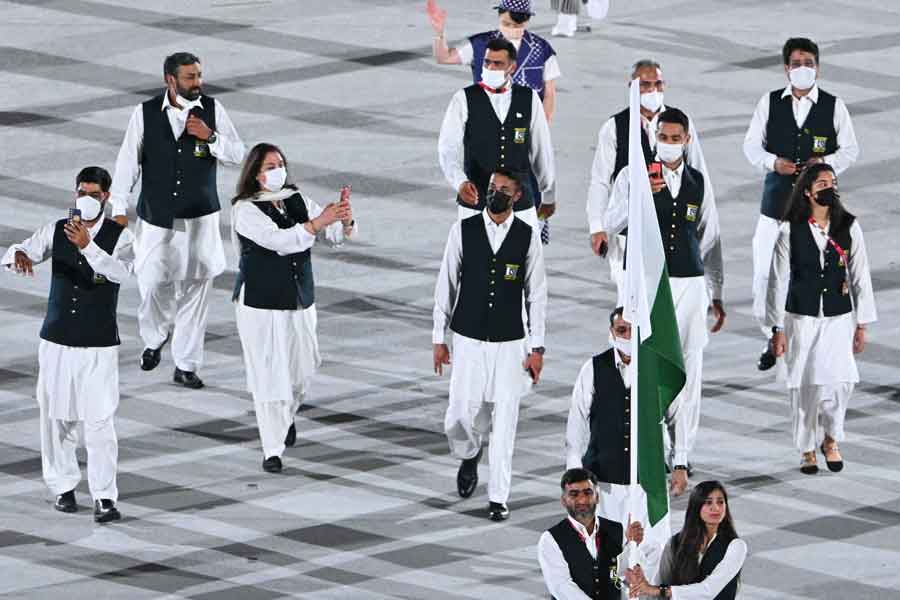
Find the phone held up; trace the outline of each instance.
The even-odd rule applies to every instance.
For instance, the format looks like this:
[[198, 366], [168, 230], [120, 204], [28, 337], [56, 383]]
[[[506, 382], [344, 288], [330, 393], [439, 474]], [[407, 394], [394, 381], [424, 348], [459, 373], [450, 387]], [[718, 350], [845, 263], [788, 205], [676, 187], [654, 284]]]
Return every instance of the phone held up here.
[[662, 162], [651, 162], [648, 166], [648, 173], [650, 178], [656, 179], [660, 179], [663, 177], [662, 172]]
[[68, 223], [71, 224], [81, 221], [81, 213], [80, 209], [76, 208], [70, 208], [68, 211]]

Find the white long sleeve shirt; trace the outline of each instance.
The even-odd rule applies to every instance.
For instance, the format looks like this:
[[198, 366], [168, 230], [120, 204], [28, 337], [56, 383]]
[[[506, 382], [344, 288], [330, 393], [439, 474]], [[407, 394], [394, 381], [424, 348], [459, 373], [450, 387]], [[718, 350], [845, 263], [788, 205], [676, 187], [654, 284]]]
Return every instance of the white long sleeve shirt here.
[[[592, 164], [591, 177], [586, 207], [590, 233], [609, 232], [606, 222], [606, 213], [614, 181], [612, 177], [615, 166], [617, 150], [617, 135], [615, 119], [611, 117], [601, 128], [598, 134], [597, 146]], [[689, 118], [689, 133], [692, 141], [685, 147], [687, 163], [704, 175], [705, 187], [705, 198], [715, 200], [714, 190], [693, 118]], [[650, 121], [641, 114], [641, 125], [648, 136], [651, 148], [655, 150], [658, 116], [667, 108], [663, 106]]]
[[[433, 344], [445, 344], [445, 332], [448, 324], [451, 320], [459, 294], [460, 276], [464, 258], [463, 253], [461, 230], [461, 221], [456, 221], [451, 227], [435, 289], [433, 315]], [[544, 347], [546, 307], [548, 291], [542, 246], [539, 228], [532, 228], [532, 235], [526, 258], [524, 281], [524, 295], [529, 304], [530, 347]], [[500, 224], [495, 224], [485, 209], [482, 215], [489, 242], [494, 253], [498, 251], [507, 235], [515, 217], [513, 212]]]
[[[142, 105], [138, 105], [133, 112], [117, 157], [111, 190], [110, 203], [112, 207], [112, 216], [125, 215], [132, 192], [141, 174], [141, 157], [144, 133], [143, 110]], [[238, 164], [243, 160], [246, 149], [221, 102], [215, 100], [215, 112], [217, 141], [209, 146], [211, 154], [223, 163]], [[185, 130], [187, 119], [192, 108], [202, 106], [200, 98], [179, 109], [170, 103], [168, 94], [165, 93], [159, 109], [166, 112], [175, 139], [179, 138]]]
[[[723, 300], [724, 268], [719, 221], [715, 198], [705, 196], [699, 210], [697, 228], [700, 254], [704, 267], [704, 272], [711, 299]], [[630, 187], [628, 167], [622, 169], [616, 179], [615, 186], [606, 213], [606, 231], [612, 234], [618, 234], [627, 226], [628, 210], [628, 202]], [[673, 197], [677, 197], [680, 191], [681, 181], [684, 169], [684, 160], [677, 169], [669, 169], [664, 163], [662, 171], [667, 186]], [[704, 193], [708, 190], [706, 186]]]
[[[468, 110], [465, 89], [456, 92], [452, 98], [444, 117], [439, 136], [438, 147], [439, 162], [446, 180], [455, 192], [468, 178], [464, 170], [464, 136], [466, 123], [468, 119]], [[556, 201], [551, 194], [555, 181], [555, 161], [549, 128], [541, 101], [537, 93], [532, 90], [529, 159], [540, 190], [543, 194], [542, 204], [551, 204]], [[481, 89], [487, 95], [499, 121], [505, 122], [512, 99], [511, 86], [507, 86], [503, 93], [494, 93]]]
[[[261, 246], [283, 256], [305, 251], [313, 246], [317, 237], [311, 233], [301, 223], [286, 229], [280, 229], [274, 221], [265, 214], [248, 199], [239, 201], [232, 207], [232, 223], [233, 231]], [[357, 231], [356, 221], [345, 237], [343, 224], [338, 221], [326, 227], [320, 234], [333, 245], [340, 245], [347, 238], [354, 236]], [[310, 221], [316, 218], [325, 210], [322, 206], [304, 196], [304, 201]], [[285, 190], [277, 195], [269, 194], [274, 198], [284, 199], [297, 192]], [[240, 246], [233, 235], [232, 242], [238, 255], [240, 255]]]
[[[709, 576], [700, 583], [674, 586], [670, 587], [671, 597], [675, 600], [713, 600], [738, 573], [743, 567], [748, 551], [747, 544], [742, 539], [736, 538], [729, 543], [724, 557]], [[663, 551], [660, 563], [659, 576], [659, 582], [673, 581], [675, 553], [670, 539]], [[697, 559], [702, 561], [702, 553]]]
[[[747, 160], [763, 174], [774, 170], [774, 164], [778, 156], [766, 151], [766, 128], [769, 116], [769, 94], [767, 93], [759, 100], [744, 139], [743, 150]], [[859, 153], [859, 148], [848, 110], [842, 99], [836, 98], [834, 113], [834, 127], [837, 134], [838, 151], [824, 157], [824, 162], [832, 166], [836, 174], [840, 174], [856, 161]], [[815, 84], [808, 94], [800, 99], [793, 95], [790, 86], [786, 87], [782, 93], [781, 98], [791, 96], [793, 113], [797, 126], [802, 127], [813, 105], [819, 101], [819, 87]]]
[[[88, 229], [91, 241], [85, 248], [79, 250], [96, 274], [102, 275], [111, 282], [121, 284], [134, 274], [134, 238], [130, 231], [123, 229], [111, 254], [104, 251], [93, 240], [101, 228], [104, 219], [100, 219]], [[14, 270], [15, 254], [19, 251], [24, 252], [35, 265], [43, 262], [51, 258], [56, 222], [44, 225], [25, 241], [10, 246], [1, 260], [0, 264], [10, 270]]]
[[[593, 359], [588, 359], [583, 365], [573, 388], [566, 430], [566, 469], [582, 467], [582, 458], [587, 451], [590, 440], [590, 414], [594, 393], [594, 378]], [[616, 350], [615, 355], [615, 364], [622, 378], [626, 389], [630, 389], [630, 367], [622, 361], [620, 354]]]
[[[877, 320], [873, 288], [865, 243], [860, 223], [856, 219], [850, 228], [851, 246], [848, 251], [849, 286], [855, 318], [858, 324], [867, 324]], [[766, 325], [784, 327], [785, 302], [790, 279], [790, 235], [791, 221], [781, 223], [775, 248], [773, 269], [774, 273], [770, 281], [767, 297]], [[820, 252], [820, 266], [824, 266], [824, 257], [828, 242], [815, 224], [799, 225], [809, 227]], [[823, 317], [821, 296], [818, 317]]]

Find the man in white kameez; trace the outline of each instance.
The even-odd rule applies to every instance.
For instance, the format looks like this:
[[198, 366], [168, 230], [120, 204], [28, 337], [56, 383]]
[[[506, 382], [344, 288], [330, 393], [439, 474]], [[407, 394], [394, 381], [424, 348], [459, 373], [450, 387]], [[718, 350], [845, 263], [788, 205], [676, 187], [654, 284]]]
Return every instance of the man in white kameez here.
[[[527, 186], [513, 208], [516, 216], [533, 227], [538, 227], [538, 217], [547, 219], [554, 214], [556, 207], [552, 192], [555, 176], [555, 163], [549, 128], [540, 97], [531, 89], [510, 82], [516, 67], [516, 50], [512, 43], [502, 37], [490, 41], [486, 49], [481, 82], [458, 91], [451, 100], [444, 117], [438, 143], [439, 162], [445, 178], [457, 194], [458, 218], [463, 219], [480, 213], [484, 210], [489, 179], [496, 168], [513, 171]], [[535, 211], [529, 172], [533, 172], [539, 191], [543, 194], [540, 209]]]
[[104, 218], [104, 208], [109, 196], [110, 175], [101, 167], [86, 167], [76, 177], [78, 215], [47, 224], [26, 240], [9, 248], [0, 262], [5, 267], [23, 275], [33, 275], [33, 266], [52, 258], [52, 274], [47, 313], [40, 333], [39, 372], [36, 395], [40, 411], [39, 419], [43, 478], [56, 499], [55, 509], [68, 513], [76, 512], [78, 507], [74, 491], [82, 477], [75, 452], [81, 436], [87, 451], [88, 486], [94, 502], [94, 519], [98, 522], [117, 520], [121, 516], [115, 505], [118, 495], [116, 479], [118, 447], [113, 420], [119, 402], [117, 304], [119, 285], [133, 272], [133, 238], [129, 231], [115, 222]]
[[803, 189], [803, 196], [793, 199], [792, 203], [809, 203], [810, 211], [792, 211], [793, 216], [781, 223], [774, 251], [773, 269], [767, 295], [767, 325], [774, 327], [772, 343], [775, 356], [785, 356], [787, 383], [792, 405], [794, 443], [801, 454], [801, 471], [806, 474], [817, 474], [816, 448], [821, 450], [831, 471], [841, 471], [844, 465], [838, 445], [845, 437], [844, 420], [848, 404], [859, 375], [854, 355], [864, 350], [867, 326], [878, 319], [864, 238], [858, 221], [844, 210], [836, 190], [835, 167], [817, 163], [805, 171], [797, 182], [794, 194]]
[[[598, 132], [597, 146], [592, 164], [591, 177], [586, 207], [592, 252], [597, 255], [608, 259], [611, 279], [617, 290], [617, 305], [623, 305], [622, 297], [624, 260], [624, 235], [611, 235], [607, 212], [615, 181], [628, 161], [628, 126], [629, 110], [627, 107], [607, 120]], [[656, 134], [659, 115], [668, 108], [673, 108], [664, 104], [664, 92], [668, 83], [664, 80], [660, 63], [644, 58], [633, 65], [629, 82], [635, 78], [640, 78], [641, 102], [641, 131], [642, 147], [646, 162], [653, 160], [656, 146]], [[704, 179], [704, 197], [714, 205], [715, 201], [714, 191], [693, 119], [689, 119], [689, 141], [685, 145], [684, 152], [687, 164], [701, 173]]]
[[140, 333], [145, 345], [140, 368], [150, 371], [159, 364], [163, 346], [171, 339], [175, 366], [174, 381], [189, 388], [202, 388], [204, 382], [195, 374], [202, 364], [209, 298], [213, 278], [224, 271], [226, 263], [219, 227], [220, 206], [216, 188], [218, 162], [237, 164], [243, 159], [245, 148], [220, 101], [202, 94], [201, 60], [192, 54], [181, 52], [167, 57], [164, 64], [165, 91], [138, 106], [133, 113], [117, 159], [111, 199], [113, 217], [121, 224], [127, 225], [126, 213], [131, 192], [140, 178], [141, 190], [137, 203], [136, 252], [135, 265], [141, 296], [138, 318]]
[[[513, 215], [513, 204], [522, 195], [522, 182], [513, 172], [497, 170], [490, 179], [486, 211], [455, 223], [451, 228], [435, 290], [433, 353], [435, 373], [442, 374], [443, 365], [450, 364], [450, 351], [445, 339], [447, 324], [453, 332], [453, 356], [448, 405], [444, 425], [452, 454], [462, 460], [457, 476], [457, 491], [463, 499], [471, 496], [477, 485], [483, 438], [490, 431], [489, 452], [490, 468], [488, 517], [498, 521], [509, 517], [507, 501], [510, 494], [513, 452], [520, 400], [539, 379], [543, 363], [547, 285], [539, 230]], [[530, 336], [523, 323], [523, 300], [530, 303]]]
[[[685, 147], [690, 141], [688, 117], [681, 111], [670, 107], [657, 117], [656, 144], [655, 153], [659, 176], [654, 178], [652, 168], [650, 181], [663, 243], [686, 372], [685, 386], [667, 410], [665, 438], [672, 475], [671, 492], [677, 497], [686, 490], [690, 467], [689, 456], [695, 444], [700, 415], [703, 351], [709, 339], [706, 322], [708, 308], [715, 314], [716, 321], [711, 330], [714, 334], [723, 327], [726, 316], [722, 301], [724, 275], [718, 215], [714, 199], [706, 196], [705, 178], [700, 171], [685, 163]], [[628, 168], [623, 168], [617, 178], [607, 214], [610, 234], [620, 234], [627, 225], [629, 186]]]

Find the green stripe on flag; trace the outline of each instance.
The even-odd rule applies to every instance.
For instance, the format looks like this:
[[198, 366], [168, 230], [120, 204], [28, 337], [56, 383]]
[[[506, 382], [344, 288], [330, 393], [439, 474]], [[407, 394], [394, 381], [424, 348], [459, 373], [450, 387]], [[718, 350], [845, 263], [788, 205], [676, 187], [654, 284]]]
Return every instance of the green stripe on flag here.
[[638, 468], [639, 481], [647, 496], [648, 514], [651, 526], [657, 524], [668, 512], [668, 500], [662, 430], [661, 425], [669, 406], [685, 384], [686, 379], [677, 324], [667, 270], [664, 265], [653, 302], [650, 317], [652, 336], [640, 345], [638, 351]]

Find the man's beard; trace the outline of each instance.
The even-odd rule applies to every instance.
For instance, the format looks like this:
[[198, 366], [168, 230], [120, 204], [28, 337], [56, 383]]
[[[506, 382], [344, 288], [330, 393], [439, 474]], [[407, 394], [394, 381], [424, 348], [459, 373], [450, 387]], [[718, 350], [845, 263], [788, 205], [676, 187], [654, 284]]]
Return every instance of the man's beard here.
[[595, 505], [584, 511], [578, 511], [573, 507], [567, 507], [567, 511], [570, 516], [576, 520], [588, 518], [593, 518], [596, 513], [596, 505]]
[[177, 94], [186, 99], [190, 101], [194, 101], [198, 99], [201, 95], [202, 90], [200, 86], [185, 89], [180, 87], [181, 86], [176, 86], [176, 90]]

